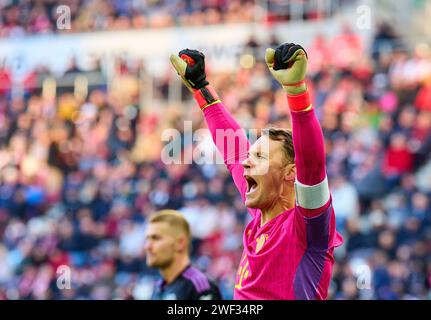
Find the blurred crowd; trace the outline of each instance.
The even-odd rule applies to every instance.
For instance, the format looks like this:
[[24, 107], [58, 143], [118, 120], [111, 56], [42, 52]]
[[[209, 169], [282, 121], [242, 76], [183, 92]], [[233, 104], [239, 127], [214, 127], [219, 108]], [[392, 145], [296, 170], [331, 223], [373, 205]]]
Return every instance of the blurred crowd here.
[[[256, 20], [270, 22], [298, 19], [311, 20], [321, 19], [334, 13], [338, 4], [351, 0], [325, 0], [323, 6], [315, 1], [306, 0], [284, 1], [277, 1], [271, 0], [259, 2], [252, 0], [150, 0], [145, 1], [127, 0], [72, 0], [64, 1], [42, 0], [33, 1], [23, 0], [14, 1], [10, 0], [2, 0], [0, 4], [0, 37], [14, 37], [29, 34], [43, 34], [134, 29], [206, 25], [225, 23], [239, 23], [252, 22]], [[289, 12], [297, 12], [294, 16]]]
[[[163, 105], [139, 107], [136, 70], [124, 63], [117, 68], [114, 86], [92, 88], [86, 98], [64, 90], [56, 98], [37, 89], [28, 89], [24, 96], [14, 95], [7, 88], [0, 92], [0, 262], [0, 299], [149, 299], [157, 271], [146, 268], [143, 249], [146, 219], [155, 210], [169, 208], [181, 210], [191, 224], [193, 239], [192, 259], [194, 264], [216, 280], [225, 299], [232, 298], [235, 276], [242, 249], [242, 231], [250, 218], [224, 165], [191, 163], [167, 164], [160, 159], [167, 142], [161, 139], [165, 129], [176, 128], [183, 158], [197, 150], [214, 148], [208, 131], [197, 141], [187, 138], [192, 131], [206, 127], [201, 113], [184, 89], [183, 101], [168, 103], [169, 88], [177, 76], [169, 69], [155, 82], [154, 95]], [[431, 51], [424, 45], [408, 51], [386, 25], [375, 36], [372, 52], [366, 52], [360, 37], [347, 30], [332, 40], [319, 35], [307, 49], [310, 61], [309, 88], [324, 132], [327, 152], [327, 169], [338, 226], [345, 239], [345, 244], [335, 252], [337, 261], [328, 299], [430, 299], [431, 294]], [[290, 119], [285, 96], [260, 58], [230, 73], [218, 73], [215, 66], [210, 66], [209, 80], [219, 93], [226, 106], [245, 129], [259, 129], [272, 125], [290, 127]], [[252, 39], [244, 51], [244, 55], [263, 50], [267, 44]], [[0, 69], [0, 84], [10, 77], [7, 69]], [[378, 50], [382, 44], [392, 44], [391, 50]], [[191, 129], [184, 125], [184, 120], [193, 120]]]

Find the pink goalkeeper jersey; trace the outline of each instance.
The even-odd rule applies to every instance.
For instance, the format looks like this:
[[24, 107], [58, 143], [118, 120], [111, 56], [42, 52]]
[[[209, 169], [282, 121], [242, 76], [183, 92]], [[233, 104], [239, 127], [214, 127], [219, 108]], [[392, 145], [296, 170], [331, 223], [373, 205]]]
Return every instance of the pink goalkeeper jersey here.
[[332, 206], [329, 202], [326, 207], [318, 216], [311, 218], [304, 217], [300, 207], [296, 206], [273, 219], [261, 227], [261, 215], [258, 209], [253, 219], [246, 228], [243, 237], [244, 250], [236, 278], [235, 285], [234, 299], [326, 299], [334, 262], [332, 249], [342, 243], [341, 237], [335, 231], [335, 224]]
[[[341, 245], [342, 237], [335, 231], [335, 217], [330, 198], [322, 207], [315, 209], [307, 209], [297, 206], [288, 210], [261, 226], [261, 212], [257, 209], [247, 209], [253, 218], [244, 231], [243, 240], [244, 249], [236, 277], [234, 299], [326, 299], [334, 262], [333, 253], [334, 247]], [[311, 186], [318, 184], [326, 178], [325, 155], [322, 131], [312, 108], [311, 111], [292, 113], [293, 140], [295, 152], [295, 162], [297, 169], [297, 179], [300, 183]], [[244, 201], [247, 185], [243, 175], [244, 170], [241, 164], [247, 155], [249, 143], [244, 133], [221, 102], [204, 109], [206, 122], [215, 140], [217, 130], [225, 130], [236, 136], [239, 143], [228, 143], [229, 135], [226, 135], [226, 141], [215, 141], [222, 156]]]

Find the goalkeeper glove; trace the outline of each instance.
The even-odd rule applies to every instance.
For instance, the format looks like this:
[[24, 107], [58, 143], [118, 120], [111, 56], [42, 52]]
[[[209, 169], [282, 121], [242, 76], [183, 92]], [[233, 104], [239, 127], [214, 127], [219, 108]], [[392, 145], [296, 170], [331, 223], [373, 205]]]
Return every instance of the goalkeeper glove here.
[[173, 54], [170, 56], [170, 60], [173, 66], [187, 87], [193, 94], [201, 109], [203, 110], [209, 106], [220, 102], [219, 97], [206, 79], [205, 66], [205, 55], [197, 50], [185, 49], [180, 51], [178, 55]]
[[275, 50], [271, 48], [266, 49], [265, 60], [270, 71], [273, 76], [282, 86], [283, 90], [287, 93], [289, 106], [292, 111], [303, 111], [311, 109], [311, 104], [305, 81], [305, 77], [307, 68], [307, 55], [302, 46], [291, 43], [286, 43], [277, 47]]

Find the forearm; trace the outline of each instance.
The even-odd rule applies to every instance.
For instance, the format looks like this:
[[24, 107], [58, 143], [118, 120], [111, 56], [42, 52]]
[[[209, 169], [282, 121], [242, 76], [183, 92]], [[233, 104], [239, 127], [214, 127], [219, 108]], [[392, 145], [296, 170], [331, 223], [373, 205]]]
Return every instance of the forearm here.
[[229, 113], [221, 101], [204, 109], [203, 112], [208, 128], [210, 131], [214, 142], [217, 148], [222, 155], [225, 163], [230, 172], [232, 170], [232, 166], [237, 165], [241, 165], [241, 163], [247, 156], [247, 152], [249, 148], [249, 142], [244, 132], [240, 126], [230, 113]]
[[[315, 185], [323, 181], [326, 176], [324, 139], [321, 127], [316, 116], [313, 108], [311, 107], [309, 98], [303, 97], [296, 99], [296, 96], [291, 96], [288, 98], [292, 119], [292, 130], [296, 169], [297, 175], [297, 179], [300, 183], [311, 186]], [[308, 111], [298, 111], [302, 109]]]
[[197, 103], [204, 114], [207, 124], [217, 148], [222, 155], [225, 163], [232, 176], [235, 183], [240, 192], [243, 199], [245, 198], [246, 184], [243, 174], [244, 170], [242, 166], [242, 162], [247, 156], [249, 143], [244, 133], [238, 124], [224, 107], [219, 97], [213, 88], [211, 87], [206, 79], [205, 68], [205, 55], [197, 50], [185, 49], [180, 51], [178, 55], [172, 54], [170, 57], [171, 63], [185, 84], [193, 95]]
[[218, 150], [223, 157], [225, 165], [231, 174], [234, 182], [241, 195], [243, 201], [245, 200], [246, 182], [243, 176], [244, 170], [241, 163], [246, 159], [248, 150], [250, 145], [245, 133], [237, 122], [224, 106], [218, 98], [216, 103], [212, 103], [208, 105], [202, 104], [203, 100], [196, 97], [195, 98], [202, 110], [208, 127], [211, 133], [214, 142]]

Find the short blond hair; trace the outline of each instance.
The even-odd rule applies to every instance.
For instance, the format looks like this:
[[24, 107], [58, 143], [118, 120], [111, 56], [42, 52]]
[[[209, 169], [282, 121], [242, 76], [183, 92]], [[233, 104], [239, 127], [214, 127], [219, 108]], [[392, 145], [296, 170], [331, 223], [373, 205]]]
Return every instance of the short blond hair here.
[[190, 248], [191, 240], [191, 233], [189, 224], [182, 214], [179, 211], [166, 209], [168, 210], [164, 210], [158, 211], [150, 215], [149, 219], [149, 223], [154, 223], [165, 222], [170, 226], [186, 235]]

